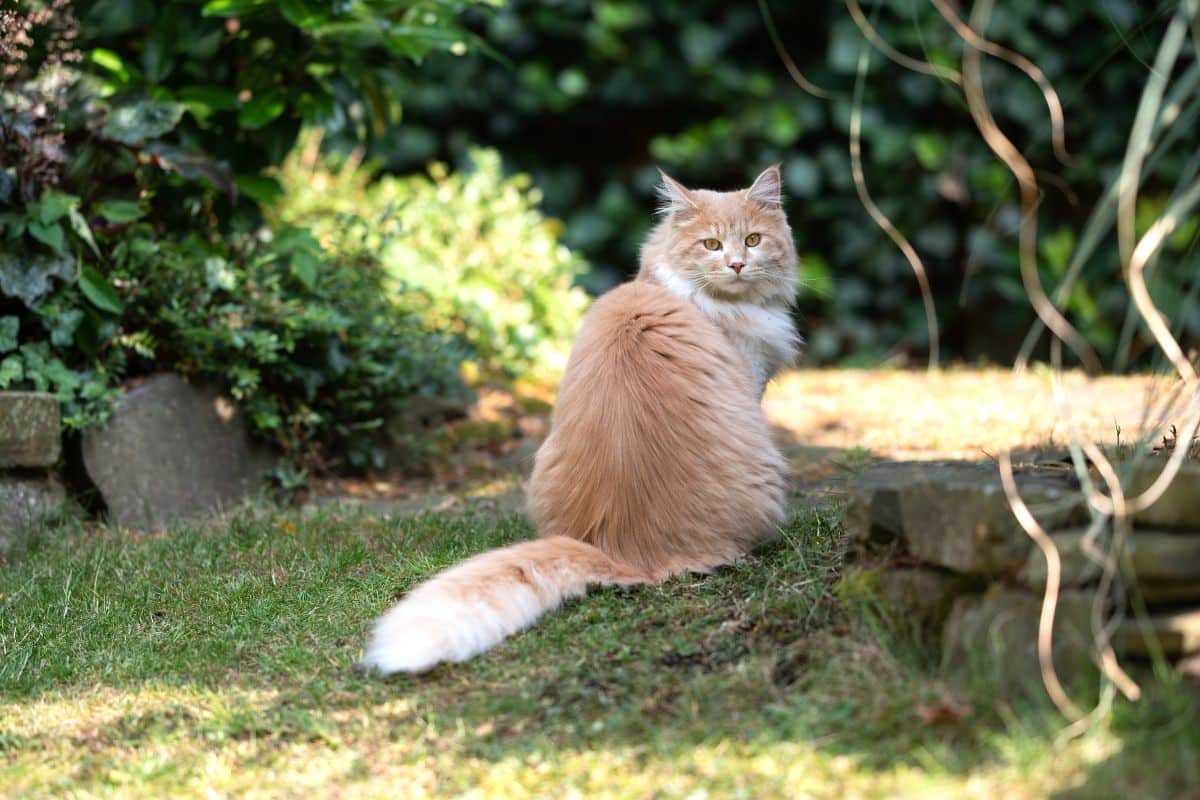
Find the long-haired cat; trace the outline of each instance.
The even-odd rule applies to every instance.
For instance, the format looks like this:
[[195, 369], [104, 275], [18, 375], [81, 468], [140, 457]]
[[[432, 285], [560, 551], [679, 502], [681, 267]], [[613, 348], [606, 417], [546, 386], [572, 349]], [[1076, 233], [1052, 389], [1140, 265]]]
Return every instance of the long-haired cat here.
[[580, 329], [558, 392], [549, 436], [537, 452], [528, 488], [529, 508], [540, 538], [481, 554], [419, 585], [377, 622], [361, 664], [384, 673], [423, 671], [442, 661], [461, 661], [483, 652], [593, 584], [652, 584], [683, 571], [706, 571], [728, 563], [775, 534], [785, 514], [786, 464], [773, 442], [758, 400], [768, 379], [794, 357], [798, 341], [790, 316], [797, 259], [781, 201], [779, 167], [770, 167], [746, 190], [723, 193], [687, 189], [663, 174], [664, 215], [643, 249], [639, 278], [610, 291], [594, 303]]

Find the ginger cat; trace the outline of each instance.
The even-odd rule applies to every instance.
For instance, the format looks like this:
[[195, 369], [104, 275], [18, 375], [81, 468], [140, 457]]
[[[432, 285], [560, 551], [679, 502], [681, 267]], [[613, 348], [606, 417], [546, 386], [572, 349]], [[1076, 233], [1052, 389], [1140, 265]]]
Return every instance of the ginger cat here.
[[540, 538], [480, 554], [418, 586], [377, 622], [361, 664], [382, 673], [421, 672], [443, 661], [462, 661], [487, 650], [569, 598], [583, 595], [590, 585], [654, 584], [682, 571], [708, 571], [732, 561], [775, 534], [786, 513], [786, 462], [773, 443], [759, 401], [767, 381], [795, 356], [799, 341], [790, 317], [797, 259], [781, 202], [779, 167], [770, 167], [748, 189], [732, 192], [690, 191], [663, 174], [664, 217], [644, 245], [639, 279], [612, 290], [594, 302], [580, 329], [559, 389], [548, 438], [538, 450], [528, 488], [529, 508]]

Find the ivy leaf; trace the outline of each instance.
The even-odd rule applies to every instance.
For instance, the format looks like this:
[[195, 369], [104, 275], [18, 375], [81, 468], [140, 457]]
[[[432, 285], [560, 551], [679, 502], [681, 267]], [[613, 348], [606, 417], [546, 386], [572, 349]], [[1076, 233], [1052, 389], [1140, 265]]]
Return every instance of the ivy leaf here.
[[122, 85], [130, 80], [130, 71], [118, 54], [110, 50], [97, 48], [91, 51], [90, 56], [92, 62], [111, 73]]
[[50, 225], [68, 214], [72, 209], [77, 207], [79, 201], [77, 197], [59, 192], [49, 191], [44, 194], [39, 201], [35, 204], [39, 221], [45, 225]]
[[202, 15], [206, 17], [224, 17], [243, 16], [261, 6], [265, 4], [265, 0], [210, 0], [202, 7]]
[[92, 233], [91, 229], [86, 220], [77, 208], [71, 207], [68, 212], [68, 220], [73, 232], [83, 240], [97, 257], [100, 257], [100, 252]]
[[282, 0], [279, 5], [282, 14], [287, 21], [302, 29], [315, 30], [330, 21], [330, 4], [326, 2], [318, 2], [314, 0]]
[[185, 104], [192, 115], [202, 122], [215, 112], [233, 110], [238, 108], [239, 104], [236, 93], [231, 90], [216, 87], [200, 86], [191, 86], [180, 89], [177, 93], [178, 98]]
[[267, 176], [245, 175], [237, 175], [236, 180], [236, 186], [240, 192], [261, 205], [271, 205], [283, 192], [282, 185], [275, 179]]
[[286, 106], [286, 93], [281, 89], [276, 88], [255, 93], [239, 112], [239, 125], [244, 128], [254, 130], [264, 127], [282, 114]]
[[75, 259], [70, 253], [54, 256], [39, 254], [20, 258], [0, 250], [0, 293], [20, 299], [28, 308], [35, 308], [52, 288], [52, 277], [68, 281], [75, 273]]
[[153, 163], [165, 170], [174, 172], [190, 180], [205, 179], [217, 190], [230, 195], [235, 190], [231, 170], [227, 162], [215, 160], [206, 155], [156, 142], [149, 145], [142, 152], [150, 157]]
[[94, 304], [97, 308], [115, 315], [120, 315], [123, 311], [123, 305], [116, 291], [105, 277], [95, 268], [89, 267], [82, 270], [79, 279], [79, 286], [86, 298]]
[[18, 346], [18, 336], [20, 325], [19, 317], [13, 316], [5, 316], [0, 318], [0, 353], [6, 353], [15, 350]]
[[108, 115], [100, 135], [108, 139], [129, 145], [140, 145], [149, 140], [156, 139], [169, 132], [177, 126], [187, 106], [181, 103], [144, 100], [132, 104], [116, 108]]
[[293, 255], [291, 261], [291, 271], [309, 291], [313, 290], [316, 284], [319, 261], [310, 251], [300, 251]]
[[147, 213], [140, 203], [129, 201], [103, 201], [95, 203], [92, 207], [94, 211], [110, 223], [117, 224], [129, 223], [141, 218]]
[[7, 357], [0, 361], [0, 389], [7, 389], [16, 382], [21, 381], [24, 377], [23, 362], [19, 355], [14, 354]]
[[64, 236], [61, 226], [57, 222], [46, 224], [37, 219], [28, 221], [28, 232], [36, 239], [42, 242], [59, 254], [64, 253]]

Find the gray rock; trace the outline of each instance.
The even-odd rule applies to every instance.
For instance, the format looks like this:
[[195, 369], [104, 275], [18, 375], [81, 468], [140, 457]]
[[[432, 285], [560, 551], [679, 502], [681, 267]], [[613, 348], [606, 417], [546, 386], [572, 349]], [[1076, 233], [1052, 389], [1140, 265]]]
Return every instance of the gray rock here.
[[18, 542], [35, 532], [49, 519], [62, 515], [66, 508], [67, 499], [63, 487], [50, 479], [42, 477], [20, 477], [12, 475], [0, 475], [0, 555], [7, 555]]
[[[1123, 565], [1126, 576], [1135, 576], [1147, 600], [1151, 602], [1170, 602], [1193, 598], [1200, 599], [1200, 531], [1194, 535], [1160, 530], [1135, 529], [1125, 543], [1126, 561]], [[1071, 530], [1052, 534], [1062, 562], [1062, 583], [1069, 586], [1083, 584], [1098, 580], [1103, 567], [1085, 553], [1084, 530]], [[1032, 546], [1028, 560], [1020, 573], [1021, 580], [1028, 586], [1039, 591], [1044, 587], [1046, 576], [1046, 561], [1039, 547]]]
[[0, 392], [0, 468], [21, 467], [47, 467], [53, 465], [59, 458], [61, 446], [61, 425], [59, 403], [53, 394], [34, 392]]
[[[847, 514], [848, 533], [860, 542], [898, 540], [909, 554], [930, 564], [969, 574], [999, 575], [1017, 567], [1025, 560], [1030, 541], [1010, 509], [1001, 484], [998, 470], [994, 465], [959, 462], [885, 462], [869, 466], [856, 477]], [[1033, 468], [1017, 471], [1016, 479], [1021, 495], [1035, 517], [1048, 529], [1060, 528], [1080, 518], [1084, 507], [1071, 472], [1054, 468]]]
[[[989, 680], [1007, 694], [1044, 693], [1037, 650], [1037, 635], [1042, 603], [1041, 595], [994, 585], [986, 594], [960, 597], [955, 603], [943, 630], [943, 664], [953, 674], [970, 670], [987, 672]], [[1053, 632], [1052, 655], [1056, 673], [1068, 691], [1091, 686], [1099, 674], [1091, 659], [1092, 643], [1089, 618], [1093, 596], [1089, 593], [1068, 591], [1060, 594]]]
[[[1134, 516], [1135, 525], [1150, 527], [1171, 528], [1189, 528], [1200, 532], [1200, 463], [1194, 462], [1183, 463], [1179, 472], [1162, 496], [1150, 507]], [[1142, 462], [1134, 472], [1127, 494], [1139, 494], [1149, 487], [1159, 475], [1166, 463], [1165, 458], [1153, 458]]]
[[1157, 641], [1157, 647], [1167, 656], [1176, 657], [1200, 652], [1200, 609], [1190, 609], [1171, 613], [1155, 614], [1142, 621], [1130, 616], [1121, 623], [1113, 638], [1114, 649], [1126, 655], [1146, 657], [1152, 655], [1155, 649], [1147, 637]]
[[898, 622], [910, 624], [918, 628], [929, 628], [935, 630], [943, 624], [956, 599], [969, 590], [971, 582], [963, 576], [925, 567], [886, 570], [879, 573], [875, 580], [879, 595], [888, 613]]
[[266, 473], [274, 463], [267, 449], [251, 444], [244, 417], [232, 402], [212, 389], [191, 386], [170, 372], [153, 377], [125, 394], [118, 402], [112, 417], [104, 426], [85, 431], [81, 442], [85, 468], [104, 498], [113, 522], [124, 527], [152, 528], [195, 517], [227, 507], [264, 488]]

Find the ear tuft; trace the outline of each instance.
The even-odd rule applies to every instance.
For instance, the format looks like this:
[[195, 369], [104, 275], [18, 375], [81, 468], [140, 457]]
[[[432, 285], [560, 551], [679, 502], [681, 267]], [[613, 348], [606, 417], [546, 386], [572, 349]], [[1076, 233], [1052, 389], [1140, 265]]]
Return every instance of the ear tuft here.
[[766, 168], [755, 180], [747, 191], [748, 198], [768, 207], [782, 207], [782, 186], [780, 164], [777, 163]]
[[658, 210], [659, 214], [688, 214], [698, 210], [689, 190], [662, 170], [659, 169], [661, 181], [657, 188], [660, 204]]

